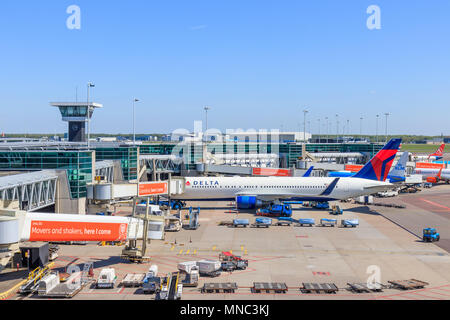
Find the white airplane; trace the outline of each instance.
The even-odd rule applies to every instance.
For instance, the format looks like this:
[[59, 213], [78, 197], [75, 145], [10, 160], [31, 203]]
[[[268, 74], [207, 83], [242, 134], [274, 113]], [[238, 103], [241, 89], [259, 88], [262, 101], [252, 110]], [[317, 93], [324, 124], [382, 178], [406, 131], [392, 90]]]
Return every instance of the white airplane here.
[[437, 151], [427, 156], [415, 155], [412, 157], [414, 161], [426, 161], [441, 160], [443, 157], [445, 147], [445, 143], [443, 143], [438, 149]]
[[391, 139], [355, 176], [334, 178], [328, 177], [185, 177], [185, 189], [183, 194], [172, 196], [172, 199], [189, 200], [203, 200], [207, 201], [220, 200], [236, 200], [237, 208], [252, 208], [263, 203], [281, 200], [316, 201], [324, 201], [341, 200], [375, 193], [391, 189], [394, 185], [385, 181], [400, 145], [402, 139]]
[[442, 180], [446, 181], [448, 184], [450, 180], [450, 169], [443, 169], [421, 168], [417, 168], [414, 170], [414, 174], [422, 175], [422, 179], [428, 182], [432, 183], [436, 183]]

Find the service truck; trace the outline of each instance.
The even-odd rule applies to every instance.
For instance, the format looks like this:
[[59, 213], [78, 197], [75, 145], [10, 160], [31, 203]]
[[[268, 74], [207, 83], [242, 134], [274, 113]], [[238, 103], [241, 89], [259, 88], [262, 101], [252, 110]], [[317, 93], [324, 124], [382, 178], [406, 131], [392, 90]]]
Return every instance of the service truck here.
[[258, 210], [257, 210], [256, 214], [259, 216], [278, 217], [291, 217], [292, 215], [292, 208], [290, 204], [273, 204], [269, 206]]

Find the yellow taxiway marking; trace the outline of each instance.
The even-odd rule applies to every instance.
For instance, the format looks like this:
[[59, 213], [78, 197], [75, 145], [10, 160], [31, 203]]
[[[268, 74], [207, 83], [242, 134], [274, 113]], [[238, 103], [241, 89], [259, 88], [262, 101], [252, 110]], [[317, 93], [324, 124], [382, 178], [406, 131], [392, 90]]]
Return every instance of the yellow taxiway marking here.
[[190, 249], [189, 248], [186, 252], [186, 256], [187, 255], [190, 253]]
[[197, 254], [197, 250], [194, 250], [193, 254], [196, 255]]
[[170, 250], [171, 251], [173, 251], [175, 247], [173, 244]]
[[244, 247], [245, 246], [241, 245], [241, 251], [244, 251]]
[[216, 250], [217, 246], [213, 246], [212, 249], [214, 252]]
[[181, 255], [183, 251], [182, 249], [181, 249], [178, 254]]
[[245, 248], [244, 255], [247, 255], [247, 249], [246, 250]]

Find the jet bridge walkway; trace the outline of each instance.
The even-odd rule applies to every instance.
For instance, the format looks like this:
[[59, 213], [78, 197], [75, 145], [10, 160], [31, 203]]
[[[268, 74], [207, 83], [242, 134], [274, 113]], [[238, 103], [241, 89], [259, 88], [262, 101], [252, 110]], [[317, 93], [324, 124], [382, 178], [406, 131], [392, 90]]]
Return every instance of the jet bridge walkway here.
[[7, 201], [19, 201], [20, 210], [33, 211], [55, 204], [55, 200], [58, 176], [54, 170], [42, 170], [44, 171], [33, 172], [13, 175], [0, 177], [0, 200]]

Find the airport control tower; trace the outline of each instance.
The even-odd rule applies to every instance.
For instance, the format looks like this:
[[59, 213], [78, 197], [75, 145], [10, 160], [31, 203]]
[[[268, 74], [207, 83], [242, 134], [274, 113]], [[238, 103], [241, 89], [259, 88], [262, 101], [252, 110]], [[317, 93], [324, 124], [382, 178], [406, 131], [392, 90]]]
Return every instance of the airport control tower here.
[[92, 117], [93, 112], [95, 108], [102, 108], [103, 106], [97, 103], [93, 103], [67, 102], [53, 102], [50, 106], [58, 107], [61, 113], [63, 121], [67, 121], [69, 123], [68, 128], [68, 137], [70, 142], [86, 142], [86, 124]]

